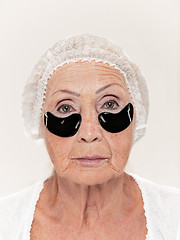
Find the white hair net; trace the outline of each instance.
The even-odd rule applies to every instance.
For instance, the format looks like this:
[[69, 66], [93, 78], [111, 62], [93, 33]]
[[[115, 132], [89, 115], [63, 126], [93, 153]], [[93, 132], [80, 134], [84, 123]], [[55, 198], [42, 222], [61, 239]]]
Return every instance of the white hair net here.
[[139, 69], [127, 56], [121, 48], [108, 39], [98, 35], [87, 33], [83, 33], [81, 34], [76, 34], [70, 35], [60, 40], [54, 44], [48, 49], [34, 66], [27, 80], [21, 96], [22, 96], [22, 100], [21, 113], [24, 120], [24, 128], [25, 134], [35, 140], [43, 139], [40, 127], [41, 114], [42, 108], [44, 102], [46, 89], [48, 80], [56, 69], [66, 63], [81, 61], [93, 61], [107, 63], [120, 71], [120, 72], [124, 77], [129, 92], [136, 112], [136, 123], [133, 141], [134, 142], [141, 138], [144, 134], [147, 126], [147, 121], [149, 110], [149, 97], [146, 82]]

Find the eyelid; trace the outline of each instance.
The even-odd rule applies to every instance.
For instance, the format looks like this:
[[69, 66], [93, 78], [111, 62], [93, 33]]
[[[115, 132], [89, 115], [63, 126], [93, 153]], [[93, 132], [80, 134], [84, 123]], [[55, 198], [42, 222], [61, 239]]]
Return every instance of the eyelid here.
[[[111, 94], [107, 94], [105, 95], [100, 99], [96, 105], [97, 106], [101, 105], [102, 100], [106, 97], [107, 97], [111, 98], [108, 100], [116, 100], [117, 102], [117, 103], [121, 104], [122, 100], [118, 97], [115, 95]], [[112, 99], [113, 96], [115, 99]]]
[[[106, 97], [113, 97], [120, 101], [121, 101], [121, 99], [115, 95], [113, 94], [105, 94], [107, 95], [103, 95], [98, 101], [99, 102]], [[66, 99], [63, 99], [57, 102], [56, 106], [55, 107], [56, 109], [57, 107], [61, 102], [68, 101], [75, 102], [73, 100], [69, 98], [64, 98]]]
[[120, 100], [120, 98], [113, 94], [108, 94], [104, 95], [102, 98], [101, 97], [99, 101], [101, 101], [103, 98], [108, 96], [115, 97], [115, 98]]
[[[103, 100], [103, 98], [108, 96], [112, 96], [118, 99], [120, 98], [113, 94], [107, 94], [103, 96], [99, 99], [100, 102], [102, 98]], [[56, 106], [63, 101], [69, 100], [70, 101], [75, 102], [73, 100], [69, 98], [64, 98], [66, 99], [63, 99], [59, 101], [58, 102], [56, 105]]]
[[[124, 104], [122, 102], [117, 96], [110, 94], [103, 96], [103, 98], [106, 97], [115, 97], [116, 99], [116, 100], [111, 98], [108, 100], [107, 98], [106, 102], [105, 100], [103, 104], [101, 103], [98, 104], [98, 109], [102, 104], [102, 108], [107, 102], [114, 101], [116, 105], [116, 108], [115, 108], [111, 110], [116, 110], [120, 107], [123, 107]], [[78, 110], [71, 105], [71, 104], [66, 103], [58, 104], [61, 103], [63, 101], [68, 100], [66, 99], [64, 99], [60, 101], [59, 102], [57, 105], [56, 111], [59, 113], [60, 113], [61, 115], [60, 111], [57, 110], [65, 105], [70, 106], [70, 107], [72, 111], [69, 112], [68, 111], [67, 113], [68, 115], [68, 113], [70, 114], [71, 112], [75, 110]], [[63, 113], [62, 114], [67, 114], [65, 112]], [[71, 99], [67, 99], [69, 100], [71, 100]], [[119, 100], [121, 101], [118, 101]]]
[[55, 105], [55, 109], [61, 102], [67, 101], [70, 100], [68, 101], [75, 102], [71, 99], [67, 98], [68, 99], [63, 99], [57, 102], [56, 107]]

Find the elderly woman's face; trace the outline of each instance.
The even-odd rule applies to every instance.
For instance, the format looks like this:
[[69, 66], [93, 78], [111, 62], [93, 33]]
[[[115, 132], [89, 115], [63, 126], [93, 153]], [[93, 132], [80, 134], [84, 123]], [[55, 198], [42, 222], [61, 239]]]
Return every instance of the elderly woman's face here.
[[[114, 176], [118, 176], [122, 174], [128, 159], [132, 145], [135, 122], [135, 110], [133, 120], [129, 126], [123, 131], [116, 133], [109, 132], [102, 128], [98, 120], [98, 115], [103, 112], [117, 113], [127, 104], [132, 101], [127, 89], [124, 78], [117, 69], [101, 62], [89, 62], [78, 62], [66, 64], [56, 70], [48, 81], [45, 101], [43, 106], [41, 118], [42, 130], [48, 152], [55, 169], [58, 176], [68, 179], [80, 184], [100, 184], [109, 180]], [[70, 137], [61, 137], [53, 134], [48, 130], [44, 124], [44, 112], [50, 112], [56, 116], [62, 118], [67, 117], [74, 113], [79, 113], [83, 117], [77, 133]], [[80, 165], [74, 158], [80, 158], [88, 155], [99, 155], [108, 159], [100, 164], [102, 165], [88, 167]]]

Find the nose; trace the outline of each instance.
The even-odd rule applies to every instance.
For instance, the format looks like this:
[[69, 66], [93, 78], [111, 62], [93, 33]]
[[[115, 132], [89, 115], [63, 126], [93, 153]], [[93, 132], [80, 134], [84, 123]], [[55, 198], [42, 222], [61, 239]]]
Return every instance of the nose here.
[[101, 127], [99, 123], [97, 114], [88, 114], [85, 116], [86, 115], [82, 115], [82, 119], [81, 124], [77, 133], [77, 136], [78, 142], [88, 142], [101, 141], [102, 137], [102, 131]]

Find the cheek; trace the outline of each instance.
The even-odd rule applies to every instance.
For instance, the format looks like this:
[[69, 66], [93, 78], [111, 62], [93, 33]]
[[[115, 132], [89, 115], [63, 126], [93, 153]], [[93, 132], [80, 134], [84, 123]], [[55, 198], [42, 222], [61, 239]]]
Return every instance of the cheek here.
[[71, 138], [65, 138], [57, 136], [48, 131], [48, 130], [44, 124], [44, 116], [43, 113], [41, 117], [42, 131], [43, 137], [45, 141], [46, 147], [47, 150], [51, 160], [55, 168], [59, 166], [60, 169], [66, 168], [68, 161], [68, 156], [71, 151], [71, 149], [73, 145], [73, 139]]
[[113, 134], [110, 135], [109, 140], [109, 144], [111, 148], [113, 158], [113, 162], [117, 164], [117, 163], [121, 163], [122, 164], [127, 162], [128, 160], [129, 155], [131, 150], [133, 137], [133, 126], [129, 126], [128, 128], [123, 131], [119, 133]]
[[72, 139], [68, 138], [62, 138], [53, 134], [48, 131], [46, 131], [45, 135], [45, 139], [46, 147], [52, 162], [55, 166], [57, 165], [66, 166], [67, 164], [69, 153], [71, 150], [73, 143], [72, 144]]

